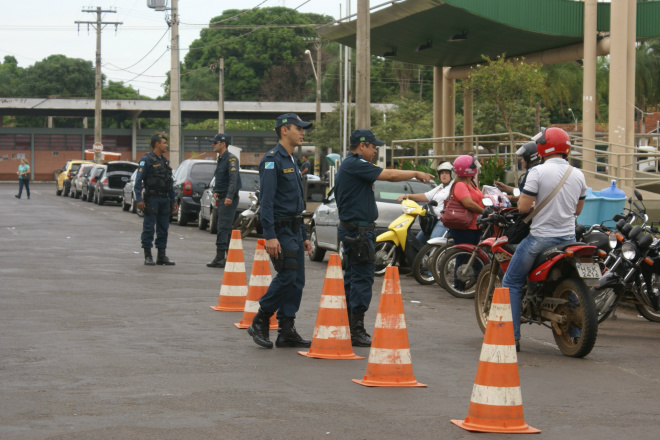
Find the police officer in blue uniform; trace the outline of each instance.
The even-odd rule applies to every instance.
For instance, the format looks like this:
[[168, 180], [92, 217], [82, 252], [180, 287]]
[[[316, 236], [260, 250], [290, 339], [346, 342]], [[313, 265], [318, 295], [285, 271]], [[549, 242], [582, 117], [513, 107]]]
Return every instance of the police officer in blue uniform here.
[[279, 347], [310, 347], [312, 341], [303, 339], [297, 332], [294, 323], [295, 317], [299, 308], [305, 283], [304, 256], [312, 250], [301, 215], [304, 209], [303, 186], [299, 170], [293, 155], [294, 149], [302, 145], [305, 128], [309, 128], [312, 124], [301, 120], [296, 114], [288, 113], [278, 117], [276, 123], [276, 131], [279, 141], [275, 148], [266, 153], [260, 162], [259, 171], [261, 198], [261, 206], [260, 219], [266, 241], [265, 248], [270, 257], [277, 272], [266, 292], [259, 301], [260, 307], [248, 331], [256, 344], [266, 348], [272, 348], [273, 344], [269, 338], [269, 324], [270, 318], [276, 311], [279, 324], [278, 335], [275, 345]]
[[[142, 247], [144, 250], [144, 265], [175, 265], [166, 255], [168, 232], [171, 214], [178, 209], [173, 188], [172, 169], [169, 164], [169, 160], [162, 155], [167, 151], [168, 146], [166, 138], [162, 135], [153, 135], [150, 141], [152, 152], [145, 155], [140, 159], [138, 171], [134, 187], [134, 195], [137, 202], [137, 208], [145, 213], [143, 221], [143, 230], [141, 236]], [[155, 245], [158, 250], [157, 260], [154, 262], [151, 251], [153, 246], [154, 232], [156, 233]], [[144, 200], [142, 194], [142, 187], [144, 186]]]
[[228, 146], [231, 141], [230, 137], [219, 132], [215, 137], [209, 140], [213, 145], [213, 149], [218, 155], [215, 173], [215, 185], [213, 189], [213, 194], [217, 207], [217, 223], [216, 256], [212, 262], [207, 263], [207, 267], [217, 267], [224, 268], [226, 264], [226, 254], [228, 250], [232, 231], [232, 226], [239, 199], [239, 191], [242, 187], [239, 169], [239, 161], [237, 157], [228, 151]]
[[415, 178], [425, 183], [430, 181], [433, 176], [427, 173], [409, 170], [382, 169], [371, 162], [376, 155], [378, 146], [383, 146], [385, 142], [378, 140], [370, 130], [358, 129], [353, 132], [350, 138], [350, 151], [341, 164], [336, 174], [334, 191], [339, 215], [338, 235], [342, 243], [346, 260], [344, 278], [345, 293], [349, 315], [349, 324], [353, 346], [367, 347], [371, 345], [371, 338], [364, 328], [364, 316], [371, 302], [375, 268], [375, 220], [379, 217], [374, 192], [374, 181], [381, 180], [396, 182]]

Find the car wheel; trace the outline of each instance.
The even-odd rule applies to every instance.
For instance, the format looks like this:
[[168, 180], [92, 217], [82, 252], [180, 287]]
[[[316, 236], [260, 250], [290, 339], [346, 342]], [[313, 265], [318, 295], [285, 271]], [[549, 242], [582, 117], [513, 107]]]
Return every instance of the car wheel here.
[[198, 228], [201, 230], [205, 230], [208, 226], [209, 221], [203, 218], [201, 207], [198, 216]]
[[122, 210], [125, 211], [129, 211], [129, 210], [131, 206], [130, 204], [126, 203], [126, 201], [124, 197], [123, 196], [121, 200]]
[[177, 213], [177, 224], [180, 226], [186, 226], [188, 222], [188, 215], [182, 210], [182, 206], [179, 205], [179, 207]]
[[81, 192], [81, 200], [83, 201], [87, 201], [87, 194], [84, 189], [83, 187], [83, 190]]
[[56, 186], [56, 194], [57, 196], [61, 196], [62, 192], [62, 189], [60, 189], [57, 187], [57, 183]]
[[100, 207], [101, 206], [105, 203], [105, 199], [102, 195], [101, 191], [99, 190], [98, 192], [97, 203]]
[[212, 211], [209, 229], [210, 233], [216, 235], [217, 233], [217, 210], [213, 209], [212, 210]]
[[137, 213], [137, 207], [133, 196], [131, 194], [131, 201], [129, 210], [133, 213]]
[[92, 203], [94, 203], [94, 196], [93, 192], [90, 191], [92, 190], [88, 190], [87, 198], [87, 202]]
[[63, 185], [62, 196], [65, 197], [69, 196], [70, 188], [69, 186], [68, 188], [66, 184]]
[[321, 249], [318, 245], [317, 239], [316, 228], [312, 226], [310, 236], [309, 238], [312, 246], [312, 250], [309, 254], [310, 260], [318, 262], [323, 261], [326, 251], [325, 249]]

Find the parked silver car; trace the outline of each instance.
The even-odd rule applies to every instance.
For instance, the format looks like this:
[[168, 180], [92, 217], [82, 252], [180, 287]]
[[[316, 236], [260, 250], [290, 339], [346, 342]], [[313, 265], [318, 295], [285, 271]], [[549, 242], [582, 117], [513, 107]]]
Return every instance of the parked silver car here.
[[[217, 234], [217, 214], [215, 201], [213, 198], [213, 188], [215, 184], [215, 178], [213, 178], [203, 193], [200, 202], [200, 214], [198, 220], [198, 225], [199, 229], [203, 230], [209, 227], [210, 233]], [[248, 208], [252, 202], [249, 195], [259, 189], [259, 175], [257, 170], [253, 170], [241, 169], [240, 172], [242, 187], [239, 193], [239, 201], [235, 218], [244, 210]]]
[[135, 199], [134, 189], [135, 181], [138, 171], [137, 168], [132, 174], [128, 181], [124, 187], [122, 201], [122, 207], [123, 211], [129, 211], [132, 213], [136, 213], [138, 216], [143, 217], [145, 212], [137, 210], [137, 203]]
[[[339, 222], [337, 206], [333, 188], [320, 206], [315, 211], [312, 220], [310, 231], [310, 239], [313, 249], [309, 256], [312, 261], [322, 261], [327, 251], [339, 252], [340, 250], [337, 228]], [[396, 200], [399, 195], [421, 193], [427, 192], [436, 186], [434, 182], [426, 184], [414, 179], [400, 182], [375, 181], [374, 190], [379, 216], [376, 222], [376, 229], [378, 234], [387, 230], [389, 225], [402, 213], [400, 203]], [[420, 230], [419, 226], [416, 222], [411, 229], [416, 233]]]
[[106, 164], [106, 167], [96, 183], [94, 195], [94, 202], [99, 205], [103, 205], [106, 201], [116, 201], [121, 202], [123, 195], [123, 190], [131, 175], [138, 167], [138, 164], [130, 161], [111, 161]]

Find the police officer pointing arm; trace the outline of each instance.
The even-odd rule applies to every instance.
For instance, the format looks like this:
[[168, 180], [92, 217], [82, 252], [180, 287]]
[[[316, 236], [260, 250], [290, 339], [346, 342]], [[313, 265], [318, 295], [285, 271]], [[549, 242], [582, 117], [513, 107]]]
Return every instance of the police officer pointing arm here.
[[[134, 195], [137, 202], [137, 208], [145, 213], [141, 241], [145, 257], [144, 264], [150, 266], [157, 265], [175, 265], [166, 255], [167, 239], [171, 214], [177, 211], [178, 206], [175, 200], [175, 194], [173, 188], [172, 170], [169, 164], [169, 160], [163, 155], [167, 150], [168, 146], [166, 138], [161, 134], [152, 136], [150, 142], [152, 151], [141, 158], [134, 188]], [[157, 262], [153, 261], [151, 250], [153, 246], [154, 232], [156, 236], [155, 245], [158, 250]], [[142, 194], [142, 187], [144, 186], [144, 200]]]
[[336, 177], [335, 192], [339, 216], [338, 234], [342, 243], [346, 260], [344, 279], [345, 292], [348, 309], [352, 346], [371, 346], [371, 338], [364, 328], [364, 316], [371, 302], [375, 268], [374, 252], [376, 235], [374, 222], [379, 217], [374, 192], [374, 184], [375, 180], [402, 181], [415, 178], [425, 183], [429, 182], [433, 176], [427, 173], [410, 170], [383, 169], [371, 163], [376, 154], [378, 146], [383, 146], [385, 142], [378, 140], [370, 130], [358, 129], [350, 136], [350, 151], [339, 167]]
[[297, 332], [294, 325], [295, 316], [299, 308], [305, 283], [304, 256], [313, 250], [301, 218], [304, 207], [302, 178], [293, 156], [294, 149], [302, 145], [304, 129], [310, 127], [311, 123], [303, 121], [295, 114], [289, 113], [277, 117], [276, 130], [279, 141], [276, 147], [266, 153], [260, 162], [259, 171], [261, 198], [260, 219], [266, 241], [265, 249], [270, 256], [277, 272], [266, 292], [259, 301], [260, 308], [248, 330], [255, 343], [266, 348], [272, 348], [273, 344], [269, 338], [269, 319], [276, 311], [279, 324], [278, 335], [275, 345], [279, 347], [309, 347], [312, 341], [303, 339]]

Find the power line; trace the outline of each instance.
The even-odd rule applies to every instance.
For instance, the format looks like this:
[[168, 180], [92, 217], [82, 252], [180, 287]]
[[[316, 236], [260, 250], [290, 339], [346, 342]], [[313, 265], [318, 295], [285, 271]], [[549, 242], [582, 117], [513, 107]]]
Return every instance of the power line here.
[[[132, 67], [133, 67], [138, 64], [148, 56], [158, 45], [164, 37], [169, 31], [169, 27], [163, 34], [157, 42], [142, 58], [132, 65], [125, 68], [121, 68], [113, 64], [109, 63], [107, 64], [111, 64], [119, 70], [127, 71]], [[128, 72], [131, 73], [133, 72]]]

